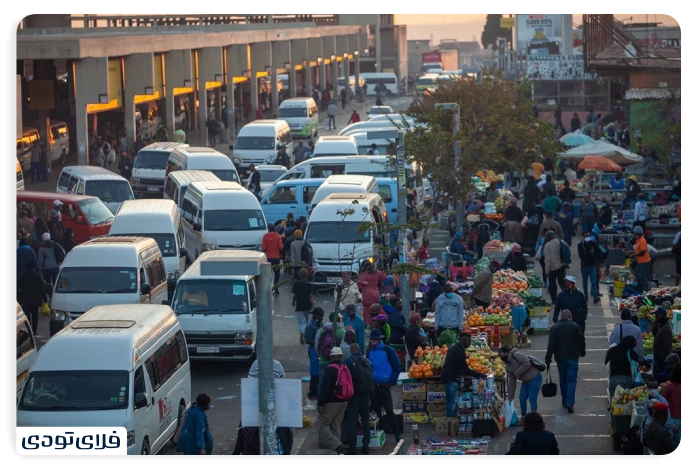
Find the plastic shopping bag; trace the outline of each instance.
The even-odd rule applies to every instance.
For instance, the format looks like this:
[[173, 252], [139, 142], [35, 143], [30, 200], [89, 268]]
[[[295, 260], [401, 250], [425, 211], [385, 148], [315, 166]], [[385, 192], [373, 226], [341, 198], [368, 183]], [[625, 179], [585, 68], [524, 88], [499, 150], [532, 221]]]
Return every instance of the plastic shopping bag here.
[[40, 308], [40, 314], [44, 316], [50, 316], [50, 308], [46, 302], [44, 302]]
[[507, 400], [505, 404], [504, 412], [505, 420], [505, 427], [516, 426], [519, 421], [519, 417], [515, 408], [513, 401]]

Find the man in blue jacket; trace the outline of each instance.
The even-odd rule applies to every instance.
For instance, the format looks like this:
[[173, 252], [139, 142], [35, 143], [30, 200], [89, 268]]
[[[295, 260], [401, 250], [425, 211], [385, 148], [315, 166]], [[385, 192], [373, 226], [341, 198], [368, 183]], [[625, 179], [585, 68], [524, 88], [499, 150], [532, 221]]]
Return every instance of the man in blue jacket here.
[[555, 218], [561, 226], [563, 233], [564, 240], [570, 247], [572, 244], [572, 239], [575, 234], [575, 226], [573, 222], [573, 214], [572, 207], [569, 203], [565, 202], [562, 206], [562, 210], [555, 214]]
[[356, 315], [356, 308], [354, 304], [349, 304], [345, 306], [344, 313], [342, 314], [345, 328], [352, 327], [356, 335], [356, 342], [359, 346], [362, 354], [364, 352], [365, 346], [365, 325], [363, 319]]
[[401, 299], [397, 297], [392, 297], [390, 303], [383, 306], [383, 309], [387, 316], [387, 323], [389, 324], [391, 333], [390, 334], [389, 343], [394, 344], [403, 345], [404, 341], [403, 340], [407, 329], [406, 320], [402, 313], [403, 303]]
[[213, 441], [208, 422], [205, 412], [210, 409], [211, 397], [205, 393], [201, 393], [196, 397], [196, 402], [186, 413], [183, 428], [178, 440], [176, 452], [182, 452], [186, 455], [211, 455], [213, 448]]
[[391, 391], [390, 387], [397, 384], [399, 374], [401, 370], [401, 363], [395, 351], [392, 347], [386, 345], [381, 341], [384, 337], [379, 329], [372, 329], [370, 336], [370, 349], [368, 357], [372, 364], [374, 387], [374, 396], [372, 402], [373, 410], [381, 420], [381, 408], [384, 407], [386, 414], [386, 422], [393, 431], [397, 444], [401, 437], [394, 412]]

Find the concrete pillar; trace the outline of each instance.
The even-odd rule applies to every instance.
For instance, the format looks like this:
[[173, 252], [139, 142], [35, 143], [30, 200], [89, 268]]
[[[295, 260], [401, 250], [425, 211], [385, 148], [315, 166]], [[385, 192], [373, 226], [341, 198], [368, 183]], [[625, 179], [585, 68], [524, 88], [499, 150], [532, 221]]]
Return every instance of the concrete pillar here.
[[[52, 148], [50, 142], [50, 112], [55, 106], [55, 98], [51, 109], [43, 109], [38, 110], [38, 129], [41, 139], [44, 143], [48, 154], [48, 165], [52, 167]], [[55, 62], [49, 58], [42, 60], [33, 60], [33, 77], [37, 80], [49, 80], [53, 82], [54, 92], [55, 97], [55, 82], [56, 71]]]
[[379, 22], [379, 18], [375, 28], [375, 44], [376, 68], [375, 72], [382, 72], [382, 62], [381, 39], [381, 31]]
[[[322, 38], [309, 38], [308, 42], [308, 46], [309, 57], [308, 61], [312, 61], [317, 62], [317, 58], [320, 57], [324, 58], [323, 51], [323, 43]], [[319, 86], [321, 90], [325, 87], [324, 77], [323, 63], [316, 63], [319, 71]], [[316, 81], [311, 72], [312, 78], [312, 86], [307, 90], [310, 94], [315, 85]]]
[[344, 81], [345, 79], [345, 85], [348, 98], [349, 97], [350, 97], [352, 92], [354, 92], [355, 91], [351, 89], [350, 82], [350, 62], [348, 58], [344, 58], [342, 62]]
[[78, 154], [78, 165], [87, 165], [89, 156], [88, 145], [88, 128], [87, 111], [86, 106], [90, 103], [98, 103], [100, 95], [108, 96], [109, 87], [108, 82], [108, 60], [105, 56], [96, 58], [85, 58], [75, 61], [76, 99], [76, 134]]
[[[135, 141], [136, 122], [134, 96], [139, 95], [151, 94], [155, 92], [154, 83], [154, 53], [138, 53], [126, 56], [124, 60], [125, 76], [124, 107], [126, 134], [126, 144], [130, 149]], [[147, 115], [142, 115], [142, 125], [147, 125]], [[168, 134], [173, 138], [173, 132]]]
[[[249, 50], [250, 48], [248, 44], [242, 44], [240, 45], [231, 45], [226, 48], [227, 77], [228, 89], [228, 94], [233, 93], [234, 85], [233, 81], [235, 77], [242, 77], [247, 76], [247, 72], [251, 69]], [[237, 92], [240, 94], [234, 98], [230, 104], [228, 96], [228, 110], [230, 105], [234, 106], [234, 101], [237, 99], [241, 107], [243, 100], [241, 89], [243, 83], [239, 83]], [[236, 136], [236, 123], [232, 126], [233, 132], [233, 136]]]
[[277, 116], [277, 114], [279, 103], [279, 99], [277, 81], [277, 70], [274, 66], [271, 70], [271, 103], [272, 111], [271, 116]]
[[[337, 91], [337, 64], [336, 57], [338, 54], [336, 40], [336, 36], [325, 36], [322, 38], [323, 42], [323, 52], [326, 58], [330, 59], [333, 55], [333, 61], [327, 66], [328, 69], [325, 73], [326, 79], [332, 86], [335, 94]], [[322, 86], [326, 86], [324, 82]]]
[[235, 117], [235, 95], [233, 79], [228, 75], [227, 82], [226, 106], [227, 112], [228, 130], [229, 128], [230, 139], [233, 140], [236, 138], [236, 125], [237, 123]]
[[306, 59], [306, 65], [303, 71], [304, 75], [304, 84], [305, 92], [307, 97], [311, 97], [313, 88], [312, 83], [312, 68], [310, 63], [310, 59]]
[[[173, 50], [165, 53], [165, 72], [166, 94], [165, 102], [166, 112], [166, 127], [170, 136], [173, 136], [175, 131], [175, 108], [177, 99], [174, 95], [174, 88], [181, 88], [193, 86], [195, 77], [192, 67], [192, 54], [191, 50]], [[190, 104], [186, 117], [189, 122], [189, 129], [192, 121], [195, 121], [194, 115], [190, 113], [192, 107]]]
[[271, 66], [272, 62], [272, 58], [271, 43], [267, 42], [262, 43], [255, 43], [251, 44], [250, 49], [251, 73], [251, 92], [252, 114], [255, 117], [256, 110], [258, 109], [258, 101], [259, 91], [258, 80], [256, 77], [256, 72], [264, 72], [267, 66]]
[[[302, 86], [308, 89], [308, 81], [306, 77], [310, 74], [306, 71], [309, 67], [308, 39], [294, 39], [290, 41], [291, 54], [291, 65], [301, 65], [306, 62], [306, 65], [303, 71], [305, 78]], [[297, 86], [296, 80], [297, 78], [297, 72], [293, 70], [290, 77], [289, 84], [291, 88], [291, 96], [296, 98], [297, 94], [296, 90]]]
[[[360, 78], [360, 54], [362, 50], [361, 45], [361, 34], [354, 34], [349, 36], [348, 41], [349, 49], [349, 53], [354, 54], [354, 71], [353, 75], [355, 78], [355, 86], [359, 88]], [[358, 96], [359, 102], [364, 102], [364, 95], [361, 89], [359, 89], [360, 93]], [[355, 91], [355, 88], [352, 90]]]
[[289, 80], [288, 84], [290, 87], [290, 77], [294, 72], [294, 67], [292, 66], [291, 53], [291, 46], [290, 41], [276, 41], [271, 44], [272, 88], [272, 104], [274, 116], [277, 114], [279, 103], [277, 81], [277, 69], [284, 69], [286, 62], [290, 64], [288, 71]]
[[207, 130], [206, 123], [208, 115], [208, 102], [206, 86], [206, 82], [220, 81], [224, 71], [223, 67], [222, 48], [218, 47], [210, 47], [208, 48], [203, 48], [198, 51], [198, 88], [199, 112], [199, 136], [201, 145], [207, 145]]
[[297, 76], [297, 72], [292, 62], [291, 61], [291, 66], [288, 73], [289, 78], [288, 79], [288, 85], [290, 89], [290, 96], [293, 98], [297, 97], [297, 86], [296, 82]]

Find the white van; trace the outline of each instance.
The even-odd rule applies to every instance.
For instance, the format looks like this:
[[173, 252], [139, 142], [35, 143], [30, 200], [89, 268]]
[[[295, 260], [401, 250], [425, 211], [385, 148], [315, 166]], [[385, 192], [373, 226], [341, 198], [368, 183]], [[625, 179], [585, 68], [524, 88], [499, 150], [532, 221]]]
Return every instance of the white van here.
[[385, 155], [389, 154], [390, 148], [394, 148], [392, 154], [396, 154], [396, 148], [394, 140], [384, 139], [368, 139], [368, 132], [362, 131], [364, 132], [357, 132], [350, 134], [355, 140], [358, 147], [358, 153], [361, 155], [367, 155], [368, 151], [372, 149], [372, 144], [376, 144], [377, 155]]
[[148, 193], [163, 194], [167, 163], [170, 155], [174, 148], [180, 147], [184, 148], [189, 146], [189, 144], [173, 142], [158, 142], [148, 145], [139, 151], [133, 165], [131, 184], [133, 190], [136, 195]]
[[107, 169], [94, 166], [70, 166], [64, 167], [59, 177], [56, 189], [57, 193], [65, 193], [95, 196], [101, 200], [112, 213], [116, 212], [123, 201], [134, 200], [134, 195], [128, 180]]
[[306, 161], [301, 162], [292, 168], [283, 176], [275, 182], [272, 186], [282, 181], [303, 178], [326, 178], [334, 174], [347, 174], [370, 175], [374, 177], [393, 177], [396, 173], [395, 169], [386, 156], [333, 156], [335, 157], [312, 158]]
[[276, 159], [278, 150], [283, 144], [293, 166], [294, 164], [292, 153], [292, 137], [289, 125], [285, 120], [257, 120], [244, 126], [239, 132], [234, 144], [229, 146], [233, 151], [232, 158], [235, 165], [243, 171], [247, 171], [250, 165], [274, 164]]
[[31, 148], [33, 141], [38, 140], [40, 141], [40, 136], [37, 128], [31, 127], [23, 127], [23, 133], [22, 137], [16, 140], [16, 156], [24, 170], [30, 170]]
[[30, 369], [36, 358], [37, 352], [35, 338], [32, 331], [30, 323], [19, 304], [17, 302], [16, 307], [17, 350], [16, 358], [17, 374], [17, 384], [16, 391], [18, 400]]
[[175, 434], [192, 399], [190, 365], [185, 338], [181, 326], [171, 308], [165, 305], [118, 304], [94, 307], [46, 343], [40, 351], [31, 369], [17, 408], [17, 427], [124, 427], [127, 432], [127, 454], [132, 455], [156, 454]]
[[62, 263], [52, 296], [50, 318], [50, 332], [51, 336], [91, 308], [99, 305], [118, 304], [136, 304], [145, 303], [158, 304], [167, 299], [167, 277], [162, 255], [155, 240], [151, 238], [139, 237], [100, 237], [74, 247]]
[[405, 130], [410, 127], [417, 126], [415, 120], [402, 117], [389, 120], [385, 118], [388, 116], [378, 116], [367, 121], [357, 122], [347, 126], [338, 133], [339, 136], [348, 136], [353, 134], [357, 131], [363, 132], [401, 129]]
[[[341, 90], [345, 87], [345, 76], [339, 76], [337, 82], [338, 86], [336, 91], [340, 94]], [[353, 75], [349, 77], [349, 85], [350, 89], [354, 92], [355, 88], [355, 76]], [[359, 81], [359, 85], [361, 89], [366, 82], [361, 74]]]
[[367, 85], [366, 95], [376, 95], [375, 87], [379, 84], [384, 84], [386, 87], [386, 92], [387, 96], [396, 95], [400, 94], [398, 80], [395, 73], [361, 73], [360, 75], [364, 80]]
[[238, 272], [239, 260], [265, 261], [265, 255], [261, 252], [254, 252], [229, 250], [203, 253], [179, 279], [172, 303], [172, 307], [178, 318], [185, 334], [191, 359], [212, 360], [253, 360], [256, 351], [257, 323], [257, 293], [253, 276], [243, 275]]
[[312, 200], [312, 210], [319, 203], [330, 195], [336, 193], [378, 193], [378, 185], [376, 180], [373, 176], [359, 175], [331, 175], [326, 179], [316, 191]]
[[17, 191], [21, 191], [25, 190], [25, 184], [23, 175], [23, 171], [18, 159], [16, 161], [16, 189]]
[[254, 194], [235, 182], [193, 182], [184, 195], [181, 211], [188, 257], [192, 262], [203, 252], [211, 250], [260, 250], [263, 235], [267, 232], [265, 217], [258, 201]]
[[293, 138], [297, 137], [304, 138], [318, 136], [319, 118], [318, 116], [319, 112], [316, 104], [313, 98], [305, 97], [287, 98], [278, 106], [277, 119], [287, 122]]
[[312, 158], [317, 158], [331, 156], [343, 156], [358, 155], [358, 150], [354, 138], [350, 136], [322, 136], [316, 141], [315, 148], [312, 154]]
[[194, 182], [220, 182], [219, 178], [211, 172], [202, 170], [185, 170], [172, 172], [168, 175], [165, 182], [163, 198], [174, 201], [179, 208], [183, 202], [183, 198], [189, 185]]
[[167, 162], [166, 175], [176, 171], [189, 170], [205, 170], [211, 172], [222, 181], [239, 182], [239, 175], [234, 165], [228, 156], [212, 148], [206, 147], [177, 147], [172, 150]]
[[[318, 288], [332, 288], [341, 281], [341, 272], [346, 271], [359, 274], [360, 266], [364, 261], [374, 262], [378, 269], [384, 267], [380, 247], [388, 245], [389, 237], [385, 225], [388, 221], [386, 208], [379, 194], [373, 193], [340, 193], [330, 195], [319, 203], [311, 213], [304, 238], [312, 245], [314, 261], [311, 283]], [[342, 215], [346, 210], [352, 210], [352, 214]], [[370, 224], [364, 230], [365, 222]]]
[[178, 208], [172, 200], [145, 199], [124, 202], [112, 222], [108, 236], [130, 236], [149, 237], [156, 241], [161, 252], [165, 267], [169, 293], [173, 293], [178, 278], [185, 271], [186, 261], [185, 237]]

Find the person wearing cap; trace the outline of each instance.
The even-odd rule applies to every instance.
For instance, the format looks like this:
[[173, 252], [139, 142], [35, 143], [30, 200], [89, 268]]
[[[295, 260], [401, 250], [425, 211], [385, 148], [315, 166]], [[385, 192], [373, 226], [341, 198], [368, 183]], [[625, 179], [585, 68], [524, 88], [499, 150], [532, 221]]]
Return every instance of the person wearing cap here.
[[621, 210], [625, 210], [631, 207], [631, 202], [635, 202], [637, 199], [637, 195], [642, 192], [640, 185], [638, 184], [637, 177], [633, 175], [629, 177], [628, 186], [626, 193], [626, 195], [623, 199], [621, 205]]
[[57, 260], [56, 251], [61, 249], [63, 258], [65, 258], [65, 253], [62, 247], [51, 239], [50, 233], [46, 232], [42, 236], [43, 242], [39, 250], [38, 261], [39, 268], [43, 274], [44, 280], [47, 284], [55, 285], [61, 263]]
[[[294, 279], [299, 279], [299, 268], [304, 267], [310, 268], [312, 263], [310, 259], [302, 259], [302, 253], [305, 244], [307, 244], [311, 253], [311, 245], [307, 239], [303, 239], [303, 233], [300, 229], [296, 229], [293, 234], [295, 239], [290, 245], [291, 262], [291, 266], [294, 272]], [[306, 260], [310, 260], [309, 262], [304, 261]]]
[[306, 326], [304, 334], [304, 339], [308, 347], [308, 355], [310, 363], [310, 382], [308, 395], [308, 399], [315, 400], [318, 395], [319, 373], [319, 358], [316, 350], [315, 343], [318, 332], [323, 326], [323, 322], [324, 312], [322, 308], [317, 307], [312, 310], [312, 318]]
[[278, 285], [280, 277], [280, 260], [281, 252], [283, 249], [283, 242], [281, 236], [276, 231], [274, 223], [268, 223], [267, 228], [268, 232], [263, 235], [261, 248], [272, 267], [274, 275], [273, 290], [273, 294], [277, 296], [279, 294]]
[[575, 234], [576, 228], [574, 221], [572, 207], [570, 203], [564, 202], [562, 205], [561, 211], [555, 214], [554, 219], [558, 222], [562, 229], [564, 241], [570, 246], [572, 246], [572, 240]]
[[338, 383], [338, 376], [339, 370], [343, 365], [343, 353], [339, 347], [332, 347], [329, 358], [330, 362], [325, 371], [320, 387], [317, 403], [317, 407], [319, 414], [316, 424], [318, 434], [319, 448], [334, 450], [338, 454], [344, 454], [346, 451], [341, 439], [341, 435], [340, 431], [348, 401], [339, 399], [335, 393]]
[[653, 351], [654, 374], [658, 381], [666, 381], [668, 376], [668, 371], [666, 362], [666, 358], [672, 353], [672, 331], [670, 322], [668, 319], [666, 310], [662, 307], [658, 307], [654, 312], [655, 320], [655, 325], [652, 332], [654, 336]]
[[570, 310], [565, 309], [561, 312], [559, 321], [553, 325], [549, 331], [545, 361], [548, 370], [550, 369], [552, 358], [554, 358], [558, 368], [559, 378], [559, 385], [561, 393], [563, 407], [567, 409], [569, 413], [574, 413], [575, 395], [579, 365], [579, 358], [586, 356], [586, 344], [584, 335], [579, 325], [573, 321], [574, 317]]
[[354, 330], [356, 337], [355, 341], [359, 346], [361, 352], [364, 352], [365, 346], [365, 325], [363, 320], [356, 312], [356, 305], [351, 303], [346, 305], [342, 314], [344, 325], [346, 329], [350, 328]]
[[395, 350], [390, 346], [386, 345], [383, 341], [385, 337], [380, 330], [375, 328], [371, 332], [369, 338], [370, 342], [368, 358], [372, 364], [374, 387], [375, 385], [374, 396], [372, 402], [372, 410], [376, 413], [378, 418], [382, 421], [381, 410], [383, 406], [387, 417], [384, 420], [387, 426], [391, 428], [397, 443], [401, 438], [395, 415], [393, 409], [393, 404], [391, 392], [391, 387], [397, 385], [399, 375], [401, 371], [401, 363]]
[[429, 248], [430, 242], [429, 238], [425, 237], [426, 238], [423, 238], [422, 244], [416, 253], [417, 255], [417, 260], [420, 262], [424, 262], [430, 258], [429, 255]]
[[448, 348], [447, 354], [441, 372], [440, 381], [444, 384], [446, 396], [446, 413], [447, 417], [455, 417], [459, 395], [459, 381], [462, 376], [468, 376], [480, 379], [485, 379], [487, 375], [474, 371], [468, 367], [466, 350], [471, 344], [471, 335], [461, 331], [458, 336], [458, 342], [454, 345]]
[[492, 261], [489, 265], [483, 268], [475, 278], [472, 292], [472, 296], [476, 305], [486, 308], [489, 306], [492, 301], [492, 289], [493, 275], [500, 267], [500, 263], [496, 261]]
[[588, 278], [591, 283], [591, 291], [595, 304], [600, 301], [598, 290], [598, 266], [603, 262], [603, 255], [597, 243], [593, 241], [588, 230], [583, 230], [583, 241], [578, 244], [577, 248], [581, 264], [581, 271], [584, 295], [588, 299]]
[[59, 219], [62, 219], [62, 215], [61, 214], [63, 210], [64, 206], [64, 205], [60, 200], [56, 199], [53, 203], [53, 208], [59, 215]]
[[511, 250], [506, 257], [502, 265], [502, 269], [506, 269], [509, 268], [515, 271], [526, 273], [527, 269], [527, 261], [520, 245], [516, 243], [512, 246]]
[[415, 361], [415, 353], [418, 346], [427, 347], [428, 338], [422, 327], [422, 322], [420, 314], [412, 313], [409, 317], [409, 326], [406, 331], [404, 339], [405, 345], [411, 361]]
[[650, 267], [651, 259], [646, 240], [644, 236], [644, 230], [640, 225], [633, 228], [634, 239], [635, 237], [634, 252], [630, 255], [635, 258], [637, 262], [636, 274], [640, 287], [640, 292], [645, 292], [649, 290], [648, 282], [650, 281]]
[[671, 453], [679, 446], [679, 438], [678, 436], [679, 430], [678, 426], [673, 425], [671, 431], [667, 430], [665, 426], [668, 419], [668, 412], [669, 408], [667, 404], [661, 402], [653, 403], [651, 410], [649, 410], [649, 414], [653, 420], [644, 428], [642, 439], [643, 444], [655, 455], [663, 455]]
[[583, 293], [576, 288], [576, 279], [572, 276], [565, 276], [565, 289], [559, 294], [555, 305], [553, 321], [555, 324], [558, 320], [559, 311], [567, 309], [572, 313], [573, 321], [580, 326], [583, 335], [585, 331], [585, 325], [588, 313], [588, 308], [586, 298]]

